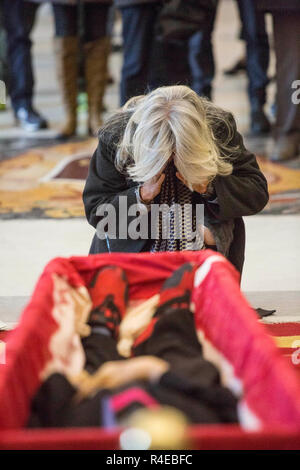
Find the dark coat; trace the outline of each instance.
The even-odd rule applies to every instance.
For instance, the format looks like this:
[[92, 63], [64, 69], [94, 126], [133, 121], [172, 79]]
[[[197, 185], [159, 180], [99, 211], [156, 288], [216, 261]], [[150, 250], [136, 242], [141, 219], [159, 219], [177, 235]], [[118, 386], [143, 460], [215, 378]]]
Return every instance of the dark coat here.
[[[242, 217], [255, 214], [262, 210], [268, 201], [268, 192], [266, 179], [260, 170], [254, 155], [247, 151], [244, 146], [242, 136], [238, 133], [233, 115], [229, 115], [234, 131], [230, 144], [239, 148], [234, 157], [228, 157], [233, 165], [233, 172], [230, 176], [224, 177], [217, 176], [213, 182], [214, 189], [218, 200], [218, 205], [210, 203], [209, 200], [204, 200], [205, 210], [220, 220], [235, 219], [234, 237], [231, 246], [228, 258], [241, 273], [244, 261], [245, 241], [245, 230]], [[114, 120], [114, 125], [110, 128], [109, 124], [100, 135], [99, 144], [91, 160], [89, 171], [83, 194], [83, 198], [87, 219], [95, 228], [100, 219], [96, 214], [98, 206], [102, 204], [111, 203], [119, 212], [119, 196], [126, 196], [128, 206], [137, 203], [135, 188], [138, 185], [117, 170], [114, 163], [117, 145], [123, 133], [129, 118], [129, 112], [120, 114], [120, 119]], [[118, 239], [100, 240], [95, 233], [89, 254], [108, 252], [137, 252], [146, 251], [146, 240]], [[223, 123], [222, 128], [214, 129], [215, 134], [229, 132]], [[128, 217], [128, 224], [135, 218]]]
[[285, 12], [296, 12], [296, 11], [300, 12], [300, 1], [298, 0], [254, 0], [257, 9], [260, 10], [267, 12], [273, 13], [280, 12], [284, 13]]

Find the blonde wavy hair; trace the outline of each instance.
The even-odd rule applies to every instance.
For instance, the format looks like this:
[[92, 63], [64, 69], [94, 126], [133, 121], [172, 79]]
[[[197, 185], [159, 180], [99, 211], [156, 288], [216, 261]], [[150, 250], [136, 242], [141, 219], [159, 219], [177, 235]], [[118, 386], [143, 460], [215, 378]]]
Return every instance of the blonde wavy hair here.
[[[158, 88], [146, 95], [138, 96], [129, 100], [122, 109], [123, 112], [132, 112], [117, 150], [116, 161], [116, 167], [120, 170], [125, 167], [127, 173], [132, 180], [142, 183], [161, 173], [171, 158], [190, 189], [195, 185], [210, 181], [217, 175], [226, 176], [232, 174], [232, 164], [228, 162], [228, 153], [234, 153], [234, 148], [230, 148], [229, 143], [233, 135], [233, 126], [229, 119], [230, 114], [213, 105], [210, 101], [200, 97], [192, 90], [186, 86], [177, 85]], [[227, 128], [226, 138], [220, 139], [214, 131], [221, 124]]]

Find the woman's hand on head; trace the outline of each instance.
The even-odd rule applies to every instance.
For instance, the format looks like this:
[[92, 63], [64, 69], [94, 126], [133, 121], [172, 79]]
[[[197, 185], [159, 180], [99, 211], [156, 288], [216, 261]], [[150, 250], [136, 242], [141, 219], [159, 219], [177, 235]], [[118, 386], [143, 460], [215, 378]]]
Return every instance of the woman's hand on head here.
[[140, 188], [140, 196], [143, 202], [148, 203], [149, 203], [160, 193], [161, 189], [161, 187], [165, 178], [165, 174], [163, 173], [161, 174], [156, 176], [145, 182]]
[[[193, 191], [197, 192], [201, 194], [202, 194], [206, 193], [209, 182], [208, 181], [206, 182], [201, 184], [195, 185], [193, 185]], [[179, 172], [176, 172], [176, 176], [181, 182], [187, 186], [188, 186], [187, 182], [186, 181]]]

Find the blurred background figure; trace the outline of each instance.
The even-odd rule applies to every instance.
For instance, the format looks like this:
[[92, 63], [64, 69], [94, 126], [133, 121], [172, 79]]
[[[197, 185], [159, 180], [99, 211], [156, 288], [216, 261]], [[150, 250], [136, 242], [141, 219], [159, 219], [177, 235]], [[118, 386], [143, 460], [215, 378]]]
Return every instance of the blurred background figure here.
[[276, 104], [276, 122], [273, 148], [270, 155], [271, 159], [277, 161], [287, 160], [297, 157], [300, 143], [300, 105], [293, 101], [292, 96], [295, 91], [293, 84], [295, 81], [300, 79], [300, 2], [296, 0], [256, 0], [257, 9], [264, 12], [272, 13], [273, 19], [274, 41], [276, 60], [276, 81], [277, 85]]
[[33, 87], [34, 83], [31, 58], [31, 43], [30, 36], [34, 23], [37, 10], [40, 3], [52, 3], [55, 27], [55, 51], [57, 74], [61, 90], [66, 118], [63, 127], [57, 137], [63, 139], [71, 137], [76, 134], [77, 120], [77, 101], [80, 57], [83, 57], [85, 85], [88, 99], [88, 130], [90, 135], [95, 135], [102, 123], [101, 114], [107, 77], [107, 62], [110, 46], [110, 42], [107, 33], [107, 25], [108, 11], [112, 0], [13, 0], [14, 9], [10, 0], [4, 0], [4, 14], [8, 45], [8, 57], [11, 69], [9, 86], [12, 105], [16, 117], [24, 129], [33, 131], [47, 127], [47, 123], [32, 106]]
[[[264, 110], [264, 106], [266, 102], [266, 89], [268, 82], [267, 72], [269, 64], [269, 45], [268, 36], [266, 31], [264, 14], [257, 10], [252, 0], [237, 0], [240, 16], [242, 23], [242, 36], [246, 43], [246, 61], [244, 66], [246, 69], [248, 77], [248, 94], [250, 105], [250, 132], [256, 136], [270, 132], [270, 124]], [[206, 96], [210, 99], [212, 98], [212, 82], [215, 74], [214, 59], [212, 44], [212, 36], [216, 14], [216, 7], [215, 10], [210, 10], [210, 14], [205, 25], [202, 30], [195, 34], [189, 41], [189, 62], [191, 69], [192, 82], [191, 86], [199, 95]], [[244, 67], [237, 65], [239, 69]]]
[[[103, 98], [107, 80], [107, 60], [109, 52], [110, 43], [107, 33], [107, 22], [110, 0], [69, 0], [52, 0], [55, 26], [55, 53], [58, 78], [62, 94], [66, 117], [66, 121], [60, 132], [59, 137], [63, 139], [68, 138], [76, 134], [77, 120], [77, 101], [80, 51], [82, 52], [84, 64], [84, 74], [88, 103], [88, 130], [91, 135], [95, 135], [102, 123], [101, 115], [103, 104]], [[79, 28], [80, 22], [79, 7], [81, 3], [83, 7], [81, 10], [83, 27], [82, 44], [79, 38]], [[45, 0], [35, 0], [42, 4]]]
[[120, 94], [120, 101], [121, 107], [130, 98], [140, 94], [144, 94], [146, 90], [154, 87], [151, 77], [155, 63], [151, 62], [152, 59], [156, 54], [154, 50], [156, 46], [154, 31], [154, 27], [162, 0], [115, 0], [114, 4], [120, 10], [122, 19], [123, 53], [123, 64], [121, 73]]
[[[172, 42], [155, 40], [155, 25], [163, 2], [159, 0], [115, 0], [115, 4], [120, 8], [123, 24], [124, 58], [121, 80], [121, 106], [125, 103], [127, 99], [137, 94], [142, 94], [146, 91], [163, 85], [176, 84], [187, 84], [199, 95], [212, 99], [215, 68], [212, 38], [218, 5], [218, 1], [212, 0], [201, 0], [198, 7], [204, 9], [206, 16], [202, 26], [188, 39], [184, 39]], [[243, 31], [243, 36], [247, 44], [246, 65], [248, 80], [248, 94], [250, 106], [250, 130], [253, 135], [263, 135], [268, 133], [271, 127], [264, 110], [268, 80], [267, 72], [269, 64], [269, 42], [266, 30], [264, 13], [257, 10], [254, 3], [250, 0], [237, 0]]]
[[163, 85], [182, 84], [190, 85], [190, 76], [188, 60], [188, 41], [175, 41], [171, 42], [158, 40], [156, 33], [156, 29], [159, 12], [163, 4], [163, 0], [114, 0], [114, 4], [120, 10], [122, 19], [123, 51], [123, 62], [121, 74], [120, 93], [120, 102], [121, 106], [125, 104], [127, 100], [134, 96], [136, 96]]
[[[3, 6], [1, 2], [0, 3], [0, 80], [4, 82], [6, 85], [8, 82], [8, 74], [7, 53], [6, 33], [5, 31], [3, 21]], [[0, 102], [0, 111], [6, 109], [5, 104], [4, 104]]]
[[212, 41], [212, 37], [216, 15], [218, 2], [211, 2], [208, 0], [207, 3], [210, 4], [210, 9], [207, 10], [207, 15], [205, 23], [200, 31], [196, 33], [190, 38], [188, 46], [188, 59], [190, 70], [190, 85], [193, 90], [201, 96], [204, 96], [212, 100], [212, 84], [215, 73], [215, 66]]
[[269, 44], [264, 15], [256, 9], [252, 0], [237, 0], [240, 16], [242, 23], [243, 36], [246, 43], [246, 67], [248, 78], [248, 94], [250, 105], [250, 130], [252, 134], [258, 135], [270, 132], [271, 127], [267, 117], [264, 111], [264, 106], [266, 102], [266, 88], [269, 82], [267, 74], [269, 63]]
[[19, 125], [27, 131], [35, 131], [40, 129], [47, 128], [47, 121], [33, 108], [34, 78], [32, 66], [30, 33], [34, 24], [35, 16], [38, 5], [30, 1], [16, 0], [2, 0], [4, 26], [6, 30], [7, 44], [7, 57], [9, 68], [9, 78], [8, 89], [14, 114]]

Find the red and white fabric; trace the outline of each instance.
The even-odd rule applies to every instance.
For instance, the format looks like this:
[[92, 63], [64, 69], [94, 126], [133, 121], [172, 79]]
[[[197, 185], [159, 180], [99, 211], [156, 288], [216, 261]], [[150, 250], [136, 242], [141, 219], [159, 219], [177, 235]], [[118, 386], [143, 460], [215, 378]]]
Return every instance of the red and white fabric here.
[[198, 252], [187, 252], [124, 254], [116, 253], [84, 257], [56, 258], [47, 265], [39, 280], [29, 303], [24, 310], [17, 328], [8, 335], [5, 347], [6, 364], [0, 364], [0, 449], [4, 430], [15, 430], [20, 438], [21, 432], [26, 442], [26, 433], [36, 434], [28, 430], [20, 430], [25, 424], [29, 414], [30, 402], [44, 377], [51, 373], [51, 367], [58, 365], [74, 372], [82, 367], [82, 353], [80, 343], [72, 327], [76, 314], [68, 286], [78, 295], [84, 297], [86, 289], [96, 270], [107, 264], [117, 264], [125, 270], [129, 281], [131, 300], [147, 299], [159, 291], [162, 284], [180, 265], [191, 260], [199, 265], [195, 277], [192, 298], [196, 328], [214, 348], [230, 368], [242, 392], [241, 411], [246, 426], [258, 430], [281, 429], [285, 432], [300, 432], [300, 408], [299, 381], [297, 375], [281, 356], [275, 344], [239, 290], [239, 274], [226, 259], [217, 253], [207, 250]]

